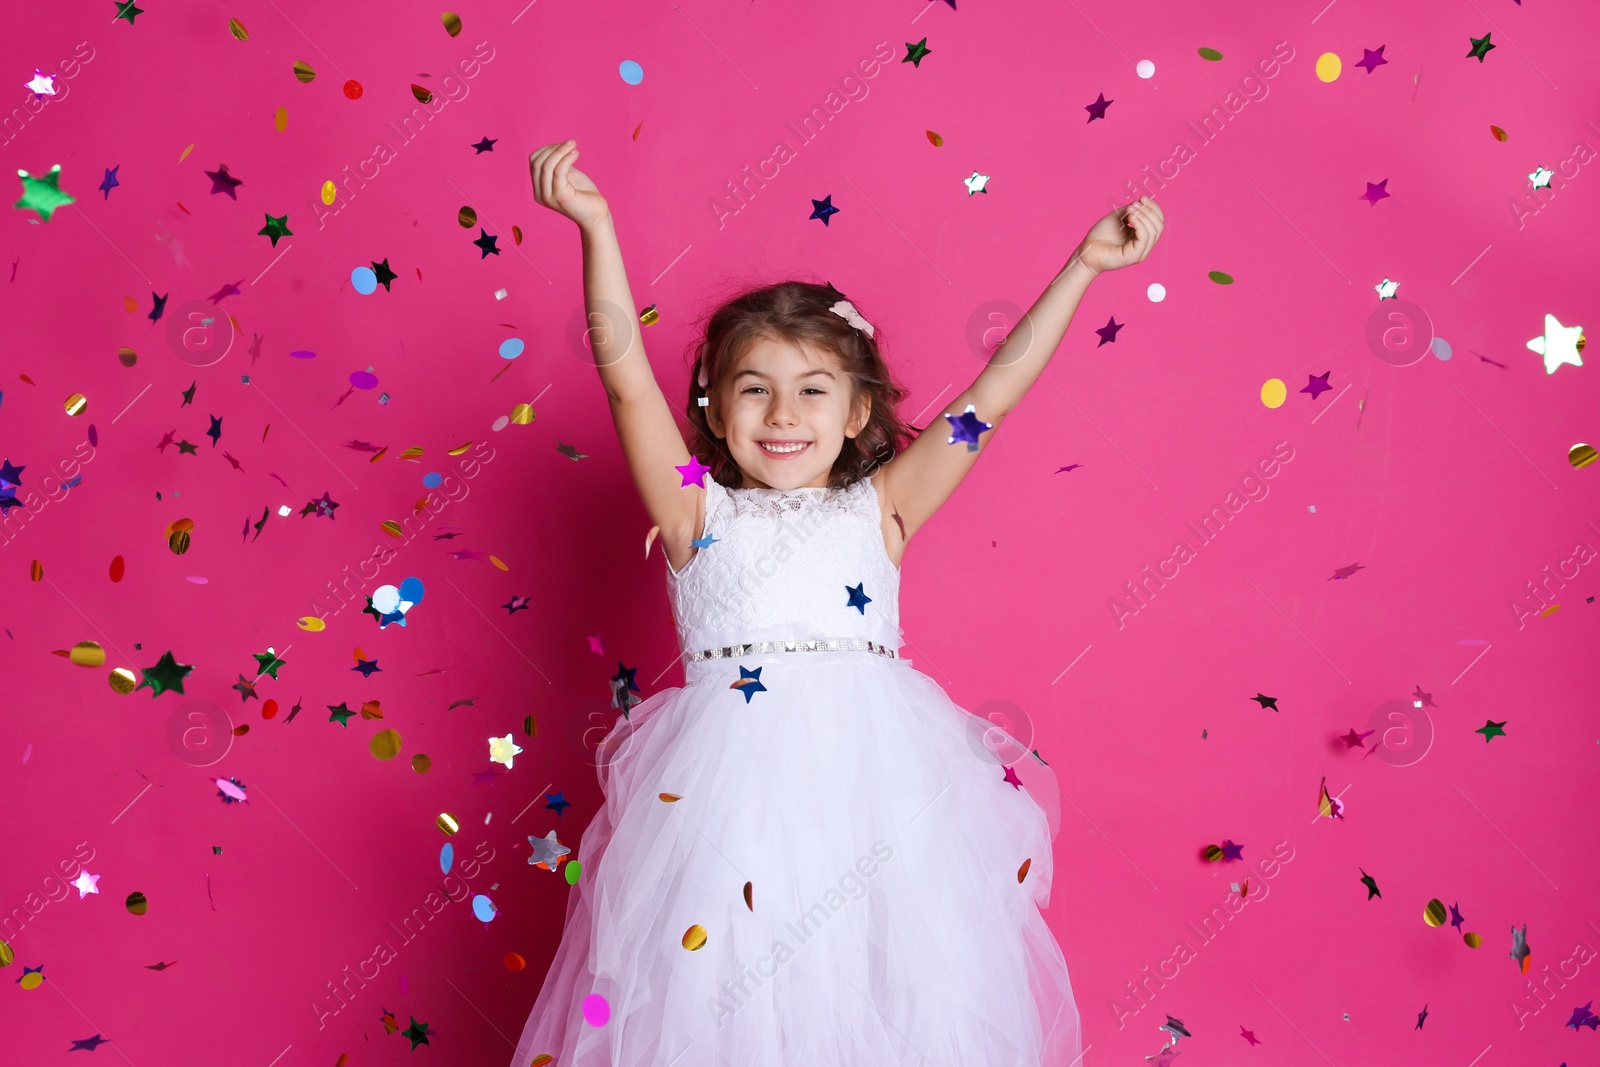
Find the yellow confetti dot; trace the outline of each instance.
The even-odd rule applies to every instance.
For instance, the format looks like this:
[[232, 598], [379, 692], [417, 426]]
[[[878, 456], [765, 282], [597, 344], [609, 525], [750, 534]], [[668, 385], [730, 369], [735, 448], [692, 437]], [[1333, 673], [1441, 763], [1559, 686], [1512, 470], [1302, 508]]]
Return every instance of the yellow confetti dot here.
[[43, 978], [42, 972], [34, 971], [26, 974], [20, 979], [18, 984], [25, 990], [30, 990], [38, 988], [42, 984]]
[[459, 15], [452, 12], [446, 12], [441, 16], [444, 29], [451, 37], [455, 37], [459, 35], [462, 29], [462, 24]]
[[314, 68], [302, 61], [295, 61], [293, 68], [295, 77], [302, 83], [308, 83], [314, 80], [316, 76]]
[[320, 198], [325, 205], [331, 205], [337, 197], [337, 190], [334, 184], [331, 180], [326, 180], [322, 186], [320, 192]]
[[312, 616], [297, 619], [297, 625], [302, 629], [309, 632], [322, 632], [326, 627], [325, 622], [320, 618]]
[[1580, 443], [1572, 446], [1568, 453], [1568, 461], [1575, 468], [1580, 468], [1594, 463], [1597, 457], [1597, 451], [1595, 447], [1588, 444]]
[[489, 561], [500, 570], [505, 571], [509, 571], [509, 567], [493, 554], [489, 554]]
[[274, 117], [274, 124], [277, 132], [283, 132], [286, 128], [288, 116], [287, 111], [285, 107], [280, 106], [276, 111]]
[[1281, 379], [1273, 378], [1263, 383], [1260, 393], [1262, 403], [1269, 408], [1278, 408], [1286, 401], [1287, 387]]
[[93, 668], [97, 668], [103, 665], [106, 659], [104, 650], [98, 643], [91, 641], [83, 641], [76, 644], [69, 652], [69, 660], [76, 665]]
[[432, 762], [430, 757], [424, 754], [418, 754], [412, 757], [411, 764], [412, 768], [416, 773], [423, 774], [427, 773], [431, 768]]
[[249, 34], [246, 28], [235, 18], [230, 18], [228, 23], [230, 31], [235, 38], [242, 42], [248, 40]]
[[1464, 942], [1468, 947], [1475, 948], [1479, 947], [1482, 942], [1482, 938], [1480, 934], [1473, 932], [1468, 932], [1463, 935]]
[[0, 967], [9, 966], [15, 959], [14, 951], [8, 943], [0, 938]]
[[519, 403], [512, 409], [511, 422], [517, 425], [529, 425], [535, 420], [536, 414], [531, 404], [525, 403]]
[[440, 830], [448, 836], [453, 835], [458, 832], [460, 828], [459, 823], [455, 817], [449, 813], [441, 813], [436, 820], [436, 824]]
[[1440, 900], [1436, 898], [1430, 900], [1427, 904], [1424, 911], [1424, 921], [1431, 927], [1441, 927], [1448, 917], [1446, 908]]
[[1318, 57], [1315, 66], [1316, 75], [1323, 83], [1330, 83], [1339, 79], [1342, 69], [1342, 62], [1337, 54], [1329, 52]]
[[119, 362], [126, 368], [132, 368], [137, 362], [137, 353], [132, 349], [124, 346], [118, 348], [118, 354]]
[[131, 669], [124, 667], [117, 667], [108, 675], [108, 683], [113, 690], [122, 695], [128, 695], [135, 691], [139, 680]]
[[402, 744], [401, 735], [395, 729], [386, 729], [374, 735], [369, 743], [369, 750], [376, 759], [384, 761], [394, 758], [399, 752]]
[[930, 143], [936, 147], [942, 147], [944, 143], [942, 136], [931, 130], [926, 130], [925, 133]]
[[694, 952], [705, 945], [707, 938], [707, 933], [703, 926], [696, 924], [690, 926], [683, 936], [682, 941], [683, 947]]
[[86, 410], [87, 402], [86, 398], [80, 393], [74, 393], [64, 401], [64, 409], [67, 415], [74, 416], [81, 414]]

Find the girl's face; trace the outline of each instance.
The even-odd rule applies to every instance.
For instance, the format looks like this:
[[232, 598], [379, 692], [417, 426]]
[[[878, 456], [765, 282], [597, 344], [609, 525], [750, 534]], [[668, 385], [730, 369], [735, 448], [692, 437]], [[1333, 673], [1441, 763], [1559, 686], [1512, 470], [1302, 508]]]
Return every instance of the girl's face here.
[[706, 412], [708, 426], [724, 440], [743, 477], [743, 488], [774, 488], [825, 487], [845, 439], [857, 437], [870, 416], [870, 396], [854, 401], [854, 383], [831, 353], [816, 353], [783, 341], [761, 338], [732, 365], [713, 389]]

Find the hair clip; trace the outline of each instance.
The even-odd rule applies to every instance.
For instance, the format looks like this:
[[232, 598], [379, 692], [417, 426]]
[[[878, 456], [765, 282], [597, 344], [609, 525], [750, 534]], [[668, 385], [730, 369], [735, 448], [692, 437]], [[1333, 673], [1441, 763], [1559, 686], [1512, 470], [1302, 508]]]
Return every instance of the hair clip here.
[[852, 303], [846, 299], [835, 303], [828, 309], [847, 321], [854, 327], [864, 332], [869, 338], [874, 336], [874, 327], [859, 314]]

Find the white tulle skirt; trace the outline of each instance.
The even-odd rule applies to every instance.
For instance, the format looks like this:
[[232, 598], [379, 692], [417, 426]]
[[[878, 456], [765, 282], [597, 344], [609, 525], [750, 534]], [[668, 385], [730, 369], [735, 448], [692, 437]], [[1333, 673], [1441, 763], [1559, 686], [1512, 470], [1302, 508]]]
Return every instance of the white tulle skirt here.
[[[605, 800], [570, 857], [582, 860], [582, 876], [569, 895], [563, 936], [524, 1030], [511, 1067], [817, 1067], [1074, 1067], [1081, 1055], [1080, 1021], [1062, 952], [1038, 910], [1049, 902], [1060, 800], [1052, 770], [1013, 739], [953, 703], [935, 682], [906, 663], [863, 653], [795, 652], [689, 664], [688, 685], [654, 694], [622, 717], [602, 744], [600, 778]], [[762, 668], [758, 693], [729, 688], [741, 666]], [[585, 1020], [585, 998], [604, 996], [610, 1017], [599, 1026]], [[684, 947], [695, 926], [705, 931], [699, 948]], [[1021, 789], [1004, 780], [1009, 762]]]

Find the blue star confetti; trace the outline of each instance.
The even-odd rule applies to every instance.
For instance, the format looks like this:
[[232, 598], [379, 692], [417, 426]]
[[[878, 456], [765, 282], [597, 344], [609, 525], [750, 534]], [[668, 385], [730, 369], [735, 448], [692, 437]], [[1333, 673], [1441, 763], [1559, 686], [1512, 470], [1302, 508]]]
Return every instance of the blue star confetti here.
[[845, 586], [849, 597], [847, 607], [855, 607], [863, 616], [866, 603], [871, 603], [871, 598], [866, 596], [863, 591], [864, 583], [859, 583], [854, 587]]
[[743, 694], [748, 705], [756, 692], [767, 691], [766, 687], [759, 681], [762, 668], [756, 668], [752, 671], [740, 665], [740, 676], [739, 680], [731, 684], [729, 688], [739, 690]]
[[951, 422], [952, 432], [947, 443], [953, 444], [959, 441], [967, 442], [967, 451], [974, 452], [979, 450], [978, 436], [993, 428], [993, 424], [982, 421], [975, 414], [975, 405], [969, 403], [963, 413], [958, 416], [947, 414], [943, 416]]

